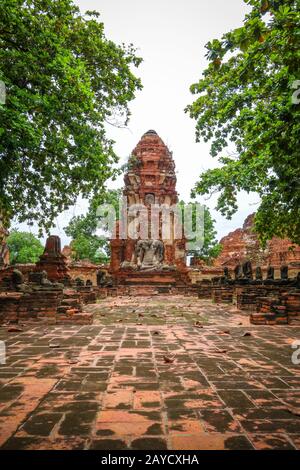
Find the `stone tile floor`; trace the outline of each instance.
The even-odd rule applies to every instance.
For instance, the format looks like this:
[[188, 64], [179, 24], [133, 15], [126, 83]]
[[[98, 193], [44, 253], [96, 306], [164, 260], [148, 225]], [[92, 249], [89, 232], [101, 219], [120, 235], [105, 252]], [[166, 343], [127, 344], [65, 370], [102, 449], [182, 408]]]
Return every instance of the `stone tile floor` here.
[[9, 332], [7, 327], [0, 328], [0, 340], [5, 341], [7, 350], [6, 365], [0, 365], [0, 449], [154, 449], [300, 449], [300, 367], [292, 363], [292, 342], [300, 339], [300, 327], [282, 327], [249, 326], [248, 315], [237, 311], [231, 306], [213, 304], [209, 301], [180, 296], [158, 296], [153, 298], [109, 298], [87, 308], [97, 314], [93, 326], [46, 326], [38, 324], [23, 326], [22, 331]]

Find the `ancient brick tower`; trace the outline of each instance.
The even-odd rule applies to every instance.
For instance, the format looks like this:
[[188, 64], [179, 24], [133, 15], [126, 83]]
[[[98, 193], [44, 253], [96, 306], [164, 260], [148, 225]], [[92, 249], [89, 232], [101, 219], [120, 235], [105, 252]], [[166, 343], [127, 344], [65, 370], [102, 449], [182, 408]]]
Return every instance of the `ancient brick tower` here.
[[[170, 151], [155, 131], [151, 130], [142, 136], [140, 141], [132, 153], [124, 179], [125, 185], [123, 193], [128, 206], [128, 225], [133, 224], [135, 216], [130, 211], [132, 207], [141, 204], [146, 208], [147, 228], [139, 227], [144, 230], [143, 235], [132, 239], [127, 229], [125, 238], [123, 231], [120, 237], [111, 241], [111, 271], [117, 281], [123, 283], [138, 282], [175, 283], [176, 274], [186, 271], [185, 240], [171, 229], [169, 237], [165, 238], [165, 233], [162, 229], [162, 220], [158, 218], [157, 230], [153, 236], [154, 228], [150, 212], [154, 206], [167, 207], [175, 205], [178, 201], [178, 195], [176, 189], [175, 165]], [[170, 221], [174, 224], [174, 215], [170, 215]]]

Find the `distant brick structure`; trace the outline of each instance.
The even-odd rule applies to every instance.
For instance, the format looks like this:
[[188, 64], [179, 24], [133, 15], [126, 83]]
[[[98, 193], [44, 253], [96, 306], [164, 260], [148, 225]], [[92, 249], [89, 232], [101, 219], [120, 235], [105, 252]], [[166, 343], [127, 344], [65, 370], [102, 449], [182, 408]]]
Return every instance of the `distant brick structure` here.
[[72, 247], [68, 245], [67, 245], [62, 249], [62, 253], [66, 258], [67, 265], [68, 264], [72, 262]]
[[[95, 286], [99, 285], [98, 278], [99, 272], [102, 272], [106, 268], [102, 265], [97, 265], [92, 263], [87, 260], [82, 260], [78, 261], [73, 261], [68, 264], [69, 271], [70, 277], [71, 275], [72, 280], [76, 281], [77, 279], [81, 279], [86, 286], [87, 283]], [[107, 272], [107, 266], [106, 270]]]
[[266, 249], [261, 248], [256, 234], [253, 230], [254, 218], [254, 214], [250, 214], [246, 219], [242, 228], [239, 228], [225, 236], [220, 242], [223, 247], [222, 251], [214, 263], [214, 268], [229, 267], [232, 271], [237, 265], [249, 260], [252, 262], [253, 266], [261, 266], [265, 275], [269, 266], [273, 266], [275, 270], [275, 278], [280, 278], [280, 270], [286, 264], [289, 268], [290, 276], [296, 276], [300, 269], [300, 246], [294, 244], [289, 240], [275, 237], [267, 243]]

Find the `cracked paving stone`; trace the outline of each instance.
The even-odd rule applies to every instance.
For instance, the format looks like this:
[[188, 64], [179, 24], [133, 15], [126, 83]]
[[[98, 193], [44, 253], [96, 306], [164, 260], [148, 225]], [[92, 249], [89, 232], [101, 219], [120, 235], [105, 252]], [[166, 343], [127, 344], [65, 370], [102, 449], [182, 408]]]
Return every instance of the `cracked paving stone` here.
[[[25, 325], [22, 332], [9, 332], [1, 328], [0, 337], [7, 345], [7, 363], [0, 366], [0, 449], [78, 449], [119, 450], [132, 449], [153, 450], [258, 449], [300, 449], [300, 417], [288, 411], [288, 407], [300, 408], [300, 368], [291, 363], [292, 341], [300, 338], [300, 326], [255, 326], [249, 324], [249, 314], [237, 311], [232, 305], [214, 304], [208, 300], [181, 296], [158, 295], [154, 297], [109, 297], [85, 308], [95, 314], [95, 323], [89, 326], [71, 325], [49, 326]], [[52, 350], [48, 347], [53, 343], [60, 343], [60, 348]], [[166, 356], [174, 357], [174, 362], [166, 364], [164, 360]], [[194, 328], [197, 321], [204, 328]], [[242, 336], [249, 330], [251, 337]], [[231, 335], [222, 334], [229, 330]]]

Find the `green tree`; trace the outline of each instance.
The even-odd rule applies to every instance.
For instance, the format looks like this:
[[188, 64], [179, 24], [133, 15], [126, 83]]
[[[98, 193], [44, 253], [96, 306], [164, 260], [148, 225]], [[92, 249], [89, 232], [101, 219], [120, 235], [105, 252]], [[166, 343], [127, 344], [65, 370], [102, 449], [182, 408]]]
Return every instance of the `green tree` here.
[[39, 240], [32, 234], [28, 232], [21, 232], [17, 230], [12, 230], [10, 234], [7, 239], [7, 243], [10, 253], [10, 264], [23, 263], [36, 263], [44, 250], [43, 246]]
[[[116, 218], [118, 218], [119, 201], [121, 197], [121, 190], [110, 190], [91, 200], [87, 214], [73, 217], [65, 229], [66, 234], [72, 238], [71, 245], [74, 259], [77, 260], [87, 259], [95, 263], [103, 263], [109, 261], [110, 251], [109, 241], [108, 240], [109, 236], [106, 225], [103, 219], [97, 215], [97, 209], [102, 204], [111, 204], [115, 210]], [[102, 232], [106, 237], [105, 239], [96, 233]]]
[[109, 260], [109, 253], [107, 253], [107, 244], [102, 241], [96, 236], [90, 236], [88, 237], [82, 234], [80, 234], [71, 242], [71, 246], [73, 255], [73, 259], [78, 260], [88, 260], [94, 263], [107, 263]]
[[[300, 166], [299, 151], [300, 117], [299, 83], [300, 75], [300, 0], [244, 0], [251, 8], [244, 21], [244, 25], [207, 44], [207, 56], [209, 64], [200, 81], [191, 86], [191, 92], [198, 97], [187, 109], [191, 117], [197, 121], [196, 128], [197, 140], [212, 141], [211, 156], [219, 156], [220, 167], [206, 171], [201, 177], [194, 190], [194, 194], [208, 194], [216, 191], [220, 192], [217, 209], [229, 218], [238, 209], [237, 199], [238, 191], [257, 192], [261, 200], [255, 219], [255, 227], [263, 243], [274, 236], [289, 237], [293, 242], [300, 243]], [[224, 156], [224, 151], [230, 142], [235, 148], [234, 152]]]
[[205, 205], [204, 212], [204, 240], [202, 248], [197, 252], [195, 252], [195, 256], [199, 258], [208, 264], [209, 264], [219, 255], [222, 250], [222, 246], [218, 242], [216, 238], [217, 233], [215, 229], [215, 221], [212, 217], [209, 210]]
[[99, 12], [81, 13], [71, 0], [2, 0], [0, 12], [0, 79], [6, 85], [6, 104], [0, 104], [0, 215], [7, 227], [13, 216], [19, 221], [36, 222], [48, 231], [57, 214], [74, 204], [79, 194], [89, 198], [101, 193], [108, 178], [115, 177], [117, 157], [113, 149], [113, 142], [107, 137], [105, 127], [109, 123], [127, 123], [130, 114], [128, 105], [142, 85], [131, 70], [141, 63], [132, 45], [121, 47], [105, 37], [103, 23], [99, 21]]
[[[215, 221], [212, 217], [209, 208], [206, 206], [204, 206], [204, 210], [203, 227], [204, 228], [203, 239], [198, 242], [194, 248], [187, 251], [187, 255], [192, 256], [201, 260], [208, 264], [209, 264], [221, 253], [222, 247], [218, 242], [216, 238], [217, 233], [215, 229]], [[192, 213], [192, 228], [195, 232], [197, 227], [196, 228], [197, 220], [196, 213], [195, 209]], [[179, 202], [182, 211], [186, 205], [184, 201]]]

